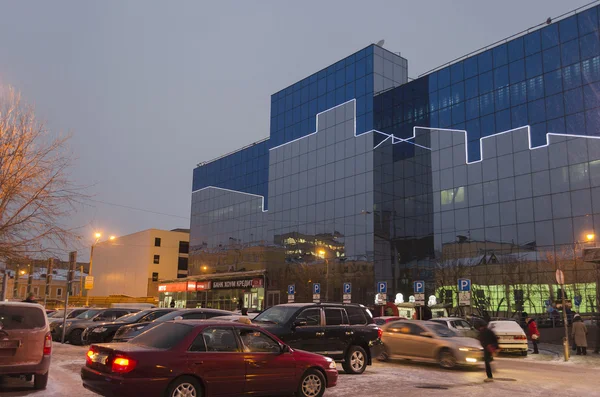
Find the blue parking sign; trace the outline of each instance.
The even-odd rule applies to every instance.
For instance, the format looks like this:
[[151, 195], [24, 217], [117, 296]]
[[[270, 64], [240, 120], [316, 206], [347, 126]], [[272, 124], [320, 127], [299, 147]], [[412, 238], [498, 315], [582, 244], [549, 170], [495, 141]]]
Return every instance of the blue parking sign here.
[[313, 294], [320, 294], [320, 283], [314, 283], [313, 286]]
[[377, 292], [382, 294], [386, 294], [387, 292], [387, 282], [378, 282], [377, 287]]
[[346, 294], [350, 294], [351, 292], [351, 283], [347, 282], [345, 283], [343, 283], [343, 293]]
[[420, 280], [418, 281], [414, 281], [413, 285], [414, 289], [414, 293], [424, 293], [424, 281]]
[[470, 292], [471, 290], [471, 280], [469, 279], [458, 279], [458, 288], [459, 292]]
[[291, 295], [295, 294], [295, 285], [291, 284], [293, 285], [288, 285], [288, 294]]

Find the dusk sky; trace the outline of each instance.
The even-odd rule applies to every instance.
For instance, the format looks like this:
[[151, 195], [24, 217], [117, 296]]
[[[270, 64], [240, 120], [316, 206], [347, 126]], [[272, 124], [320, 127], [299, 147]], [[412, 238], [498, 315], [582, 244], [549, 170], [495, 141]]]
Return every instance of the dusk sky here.
[[[409, 59], [409, 76], [415, 78], [431, 69], [474, 50], [586, 4], [589, 0], [483, 1], [478, 0], [438, 1], [185, 1], [142, 1], [5, 1], [0, 3], [2, 48], [0, 59], [0, 85], [11, 85], [22, 92], [24, 100], [35, 105], [38, 116], [52, 131], [72, 133], [71, 147], [77, 158], [71, 175], [76, 184], [85, 185], [94, 200], [65, 222], [80, 227], [88, 240], [96, 229], [108, 234], [122, 235], [149, 228], [189, 228], [192, 172], [195, 165], [268, 136], [271, 94], [380, 39], [385, 39], [385, 48]], [[172, 215], [161, 215], [100, 203], [108, 202]]]

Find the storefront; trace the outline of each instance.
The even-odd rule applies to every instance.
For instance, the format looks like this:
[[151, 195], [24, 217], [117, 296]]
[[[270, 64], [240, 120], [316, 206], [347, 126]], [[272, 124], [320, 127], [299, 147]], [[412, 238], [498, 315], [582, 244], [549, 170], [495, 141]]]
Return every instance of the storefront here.
[[264, 310], [265, 301], [265, 274], [261, 271], [217, 274], [207, 276], [192, 276], [182, 280], [165, 281], [158, 286], [160, 307], [173, 307], [174, 301], [174, 307], [189, 308], [203, 307], [227, 310], [234, 310], [244, 308], [251, 310]]

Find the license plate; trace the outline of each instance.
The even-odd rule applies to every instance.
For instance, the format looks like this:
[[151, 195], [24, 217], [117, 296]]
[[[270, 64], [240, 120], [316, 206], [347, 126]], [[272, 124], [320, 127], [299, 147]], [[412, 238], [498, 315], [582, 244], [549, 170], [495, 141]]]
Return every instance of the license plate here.
[[21, 341], [19, 340], [2, 340], [4, 341], [0, 341], [0, 349], [12, 349], [20, 347], [21, 343]]
[[103, 365], [105, 365], [108, 357], [108, 354], [104, 354], [96, 353], [92, 355], [91, 360], [91, 361], [95, 363], [99, 363]]

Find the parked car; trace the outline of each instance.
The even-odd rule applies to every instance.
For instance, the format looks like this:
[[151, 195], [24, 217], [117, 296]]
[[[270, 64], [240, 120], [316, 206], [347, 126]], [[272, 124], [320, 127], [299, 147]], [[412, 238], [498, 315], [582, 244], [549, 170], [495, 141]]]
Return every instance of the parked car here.
[[410, 320], [404, 320], [389, 323], [382, 327], [383, 334], [382, 338], [385, 348], [378, 358], [382, 361], [392, 358], [398, 358], [437, 363], [444, 368], [452, 368], [458, 365], [476, 365], [483, 362], [483, 349], [479, 341], [473, 338], [464, 337], [460, 336], [446, 326], [432, 321]]
[[[71, 309], [67, 309], [67, 319], [70, 319], [76, 317], [81, 314], [91, 309], [87, 308], [73, 308]], [[49, 317], [49, 323], [52, 323], [60, 321], [62, 322], [64, 317], [64, 309], [60, 309], [62, 310], [57, 310], [52, 317]]]
[[56, 310], [54, 309], [45, 309], [45, 314], [46, 312], [47, 317], [52, 317], [56, 312]]
[[232, 315], [232, 312], [217, 309], [200, 308], [196, 309], [180, 309], [169, 313], [161, 317], [150, 322], [125, 325], [118, 330], [113, 339], [114, 342], [126, 342], [163, 322], [174, 320], [201, 320], [221, 316], [227, 316]]
[[342, 363], [344, 370], [350, 374], [361, 374], [377, 355], [382, 347], [380, 336], [381, 330], [374, 324], [372, 315], [366, 307], [356, 304], [347, 304], [325, 303], [321, 304], [307, 303], [295, 303], [278, 305], [267, 309], [256, 317], [253, 322], [272, 333], [292, 347], [328, 356]]
[[463, 319], [455, 317], [442, 317], [430, 320], [443, 325], [454, 331], [454, 332], [460, 336], [469, 337], [473, 338], [477, 337], [479, 333], [470, 323]]
[[[120, 308], [116, 309], [91, 309], [83, 313], [78, 316], [67, 321], [65, 325], [65, 340], [74, 345], [79, 345], [83, 344], [82, 334], [87, 327], [95, 322], [111, 322], [127, 314], [139, 311], [138, 309], [133, 309]], [[52, 335], [54, 340], [62, 340], [62, 330], [63, 326], [62, 322], [56, 322], [52, 324], [51, 329]]]
[[94, 323], [85, 329], [82, 335], [83, 344], [94, 343], [102, 343], [111, 342], [118, 329], [125, 325], [150, 322], [167, 314], [177, 310], [173, 308], [162, 308], [158, 309], [150, 309], [128, 314], [119, 318], [115, 322], [98, 323]]
[[497, 321], [489, 321], [488, 328], [492, 330], [498, 338], [498, 345], [501, 352], [512, 353], [519, 353], [524, 356], [526, 356], [528, 351], [528, 346], [527, 337], [524, 331], [516, 321], [508, 320], [501, 320]]
[[389, 322], [401, 320], [406, 319], [405, 317], [391, 316], [378, 316], [380, 317], [376, 317], [373, 319], [375, 324], [379, 326], [382, 326]]
[[335, 362], [330, 358], [291, 348], [266, 331], [255, 326], [232, 322], [222, 322], [216, 319], [205, 321], [191, 321], [187, 320], [163, 322], [127, 343], [92, 345], [87, 353], [86, 365], [80, 370], [84, 388], [106, 396], [160, 396], [177, 397], [181, 396], [250, 395], [290, 395], [295, 393], [301, 397], [321, 397], [327, 388], [336, 386], [338, 375]]
[[0, 376], [13, 376], [18, 377], [23, 376], [29, 381], [33, 380], [35, 389], [45, 389], [47, 385], [51, 360], [52, 342], [48, 321], [43, 307], [38, 304], [15, 302], [1, 302], [0, 307]]

